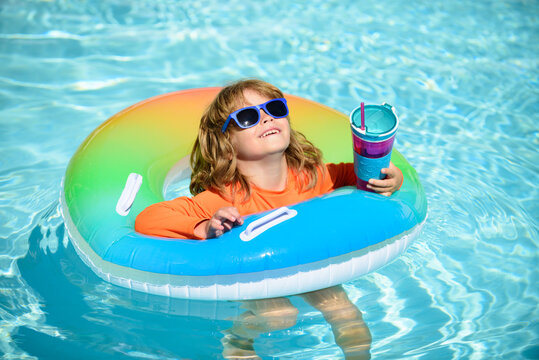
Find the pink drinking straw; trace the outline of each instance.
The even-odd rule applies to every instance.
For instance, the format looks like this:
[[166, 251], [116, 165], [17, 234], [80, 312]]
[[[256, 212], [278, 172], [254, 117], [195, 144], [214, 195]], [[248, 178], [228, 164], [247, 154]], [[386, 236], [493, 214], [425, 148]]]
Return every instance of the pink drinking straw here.
[[364, 102], [361, 102], [361, 130], [364, 131], [365, 129], [365, 121], [364, 106]]

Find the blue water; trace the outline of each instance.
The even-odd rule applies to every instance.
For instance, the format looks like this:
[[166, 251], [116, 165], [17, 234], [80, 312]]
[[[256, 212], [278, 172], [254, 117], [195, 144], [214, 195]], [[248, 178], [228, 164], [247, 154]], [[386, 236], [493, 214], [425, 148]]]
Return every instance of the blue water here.
[[[464, 1], [321, 1], [188, 1], [72, 1], [2, 0], [0, 6], [0, 351], [5, 359], [221, 359], [222, 337], [241, 310], [238, 304], [176, 300], [131, 292], [99, 280], [79, 259], [68, 241], [58, 206], [61, 179], [71, 155], [90, 132], [110, 116], [129, 105], [149, 97], [174, 90], [220, 85], [242, 77], [258, 77], [273, 83], [285, 91], [308, 98], [348, 113], [362, 101], [378, 104], [386, 101], [396, 107], [401, 119], [396, 146], [418, 170], [429, 200], [429, 218], [420, 237], [404, 255], [379, 271], [343, 285], [373, 337], [370, 353], [374, 359], [539, 359], [538, 309], [539, 129], [539, 4], [536, 0]], [[254, 348], [263, 359], [343, 359], [330, 327], [321, 314], [297, 297], [290, 298], [299, 309], [297, 321], [288, 328], [263, 333], [254, 341]]]

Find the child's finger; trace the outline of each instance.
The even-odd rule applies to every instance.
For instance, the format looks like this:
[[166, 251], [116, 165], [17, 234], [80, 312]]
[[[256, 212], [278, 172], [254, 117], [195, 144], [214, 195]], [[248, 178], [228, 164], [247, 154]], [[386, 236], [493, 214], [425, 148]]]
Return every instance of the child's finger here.
[[383, 188], [371, 186], [367, 185], [367, 189], [371, 190], [376, 193], [380, 194], [388, 192], [386, 188]]
[[225, 231], [227, 231], [231, 230], [234, 225], [234, 222], [228, 221], [229, 220], [222, 222]]
[[229, 208], [228, 209], [230, 214], [234, 217], [234, 221], [232, 221], [236, 224], [240, 224], [243, 223], [243, 219], [242, 219], [240, 214], [236, 207], [231, 207]]
[[223, 230], [224, 228], [224, 227], [221, 220], [217, 219], [212, 219], [210, 222], [210, 227], [215, 230]]
[[[393, 186], [392, 181], [388, 180], [381, 180], [375, 179], [371, 179], [368, 181], [368, 185], [367, 187], [371, 188], [390, 188]], [[370, 184], [371, 187], [369, 187]]]
[[222, 222], [229, 221], [233, 223], [237, 220], [237, 218], [232, 212], [227, 209], [221, 209], [214, 215]]
[[220, 237], [218, 236], [222, 235], [222, 231], [221, 230], [217, 230], [215, 229], [212, 234], [212, 237]]
[[243, 224], [243, 220], [238, 210], [234, 207], [228, 207], [230, 208], [226, 208], [222, 209], [226, 219], [232, 223], [232, 225], [239, 225]]

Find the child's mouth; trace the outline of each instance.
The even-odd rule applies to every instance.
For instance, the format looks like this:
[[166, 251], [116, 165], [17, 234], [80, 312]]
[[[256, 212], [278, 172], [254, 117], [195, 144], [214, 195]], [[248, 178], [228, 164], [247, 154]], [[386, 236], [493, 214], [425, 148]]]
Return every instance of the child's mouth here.
[[270, 130], [269, 130], [263, 133], [260, 137], [263, 138], [276, 134], [278, 134], [280, 131], [276, 129], [272, 129]]

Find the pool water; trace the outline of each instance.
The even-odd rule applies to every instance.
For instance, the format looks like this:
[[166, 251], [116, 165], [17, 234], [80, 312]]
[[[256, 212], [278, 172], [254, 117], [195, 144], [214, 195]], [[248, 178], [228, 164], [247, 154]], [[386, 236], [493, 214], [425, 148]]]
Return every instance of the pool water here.
[[[326, 1], [214, 1], [74, 1], [3, 0], [0, 4], [0, 351], [5, 359], [222, 359], [222, 339], [244, 310], [241, 303], [176, 300], [133, 292], [99, 280], [80, 260], [68, 240], [58, 205], [61, 180], [71, 155], [90, 132], [110, 116], [133, 103], [158, 94], [182, 89], [221, 85], [239, 78], [257, 77], [278, 85], [283, 91], [308, 98], [348, 113], [362, 101], [373, 104], [388, 102], [396, 107], [401, 121], [395, 145], [418, 170], [429, 200], [429, 218], [419, 238], [405, 254], [380, 270], [343, 285], [373, 338], [369, 353], [375, 359], [539, 359], [538, 297], [539, 141], [539, 2], [534, 0], [466, 1]], [[284, 328], [261, 333], [254, 341], [254, 349], [262, 359], [339, 359], [345, 357], [323, 315], [297, 296], [288, 299], [299, 309], [297, 319]]]

